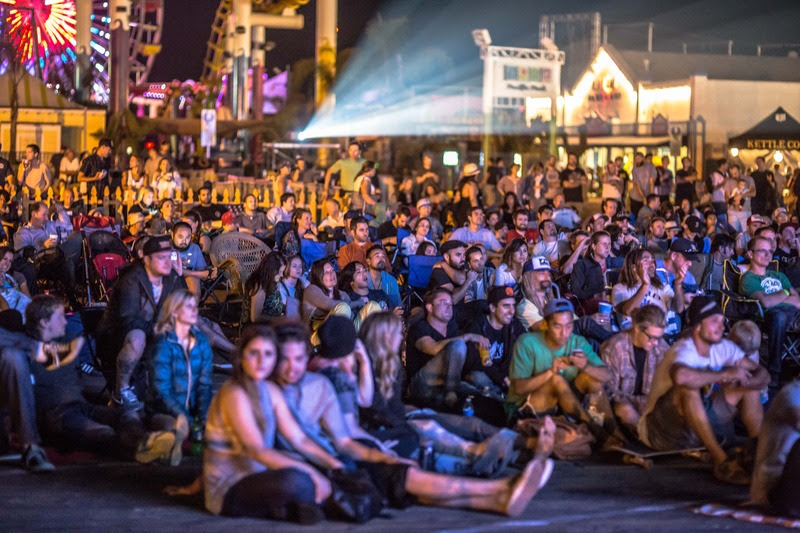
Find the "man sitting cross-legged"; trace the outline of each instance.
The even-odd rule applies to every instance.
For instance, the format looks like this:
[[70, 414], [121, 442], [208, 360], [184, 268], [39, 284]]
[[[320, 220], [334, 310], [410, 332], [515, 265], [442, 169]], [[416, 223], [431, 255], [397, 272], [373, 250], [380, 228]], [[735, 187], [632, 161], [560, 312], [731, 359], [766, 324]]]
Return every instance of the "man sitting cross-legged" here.
[[[609, 402], [603, 391], [603, 386], [611, 380], [612, 374], [596, 354], [586, 339], [573, 333], [574, 323], [572, 303], [564, 299], [552, 299], [545, 307], [543, 313], [546, 326], [544, 330], [527, 333], [519, 337], [514, 347], [509, 373], [510, 385], [506, 406], [511, 410], [538, 416], [560, 408], [568, 415], [585, 423], [598, 440], [605, 441], [616, 429]], [[587, 395], [603, 415], [604, 423], [602, 428], [581, 405], [581, 400]]]
[[601, 357], [611, 372], [613, 377], [608, 387], [609, 394], [615, 415], [623, 427], [633, 436], [637, 436], [637, 428], [640, 416], [646, 404], [656, 367], [660, 363], [669, 347], [663, 338], [667, 323], [664, 311], [658, 306], [650, 304], [633, 311], [633, 325], [631, 330], [619, 332], [601, 345]]
[[699, 295], [691, 303], [688, 310], [689, 334], [676, 342], [656, 369], [645, 412], [639, 423], [639, 435], [641, 440], [653, 449], [663, 451], [704, 445], [712, 456], [714, 476], [723, 481], [736, 484], [748, 484], [749, 476], [734, 458], [729, 458], [717, 439], [717, 434], [724, 431], [736, 415], [740, 415], [750, 437], [756, 438], [764, 416], [759, 391], [769, 383], [769, 374], [746, 356], [742, 350], [731, 341], [723, 338], [725, 323], [722, 311], [713, 298]]

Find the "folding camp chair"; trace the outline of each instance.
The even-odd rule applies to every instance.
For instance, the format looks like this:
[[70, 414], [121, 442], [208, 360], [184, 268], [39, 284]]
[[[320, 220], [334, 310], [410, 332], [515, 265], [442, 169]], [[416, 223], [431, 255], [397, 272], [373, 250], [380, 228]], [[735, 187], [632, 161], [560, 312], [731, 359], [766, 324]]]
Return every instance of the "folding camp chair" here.
[[408, 311], [415, 298], [422, 303], [422, 297], [428, 286], [434, 265], [444, 258], [440, 256], [422, 256], [415, 255], [407, 257], [409, 265], [406, 286], [406, 291], [403, 302], [404, 308]]

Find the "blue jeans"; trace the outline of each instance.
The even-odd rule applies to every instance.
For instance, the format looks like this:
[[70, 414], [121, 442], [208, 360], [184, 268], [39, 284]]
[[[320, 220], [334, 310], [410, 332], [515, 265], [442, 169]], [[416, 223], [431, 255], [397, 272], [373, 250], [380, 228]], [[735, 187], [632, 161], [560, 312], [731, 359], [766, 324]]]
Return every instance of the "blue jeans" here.
[[433, 357], [414, 375], [409, 384], [409, 396], [425, 405], [435, 405], [443, 399], [444, 394], [458, 391], [461, 384], [461, 377], [467, 353], [467, 346], [464, 340], [458, 339], [452, 339], [440, 353]]

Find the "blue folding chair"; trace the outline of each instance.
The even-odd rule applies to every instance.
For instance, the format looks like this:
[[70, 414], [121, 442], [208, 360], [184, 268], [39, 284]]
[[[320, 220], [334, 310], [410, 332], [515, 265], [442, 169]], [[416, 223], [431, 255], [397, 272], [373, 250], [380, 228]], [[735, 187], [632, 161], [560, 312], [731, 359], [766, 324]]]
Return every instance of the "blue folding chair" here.
[[406, 262], [402, 260], [405, 258], [401, 252], [401, 243], [403, 239], [411, 234], [410, 231], [403, 228], [398, 228], [397, 233], [397, 237], [395, 253], [393, 254], [392, 261], [393, 268], [403, 271], [406, 269]]
[[301, 249], [300, 254], [306, 264], [306, 268], [309, 268], [316, 261], [324, 258], [328, 256], [327, 250], [328, 246], [326, 242], [318, 242], [307, 239], [301, 239]]
[[414, 298], [422, 302], [422, 296], [427, 289], [432, 274], [433, 266], [444, 258], [441, 256], [429, 256], [413, 255], [408, 257], [408, 273], [406, 285], [406, 291], [404, 299], [404, 307], [409, 310]]

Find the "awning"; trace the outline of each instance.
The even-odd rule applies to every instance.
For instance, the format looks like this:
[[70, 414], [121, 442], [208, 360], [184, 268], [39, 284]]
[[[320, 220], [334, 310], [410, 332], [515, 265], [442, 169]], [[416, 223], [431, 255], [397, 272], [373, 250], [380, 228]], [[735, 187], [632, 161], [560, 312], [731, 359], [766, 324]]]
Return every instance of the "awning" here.
[[729, 146], [741, 149], [770, 150], [800, 150], [800, 123], [785, 111], [782, 107], [778, 108], [748, 131], [729, 139]]
[[[660, 146], [669, 144], [670, 140], [670, 136], [633, 136], [618, 135], [614, 136], [594, 136], [586, 138], [586, 146], [630, 147], [641, 146]], [[567, 138], [570, 145], [578, 145], [581, 139], [577, 136], [571, 136]]]

